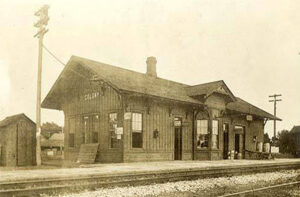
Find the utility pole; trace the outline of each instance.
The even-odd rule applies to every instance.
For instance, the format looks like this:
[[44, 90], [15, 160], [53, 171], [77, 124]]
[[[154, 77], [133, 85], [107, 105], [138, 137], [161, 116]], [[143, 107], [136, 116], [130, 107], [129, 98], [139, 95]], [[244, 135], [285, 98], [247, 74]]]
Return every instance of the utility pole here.
[[41, 165], [41, 148], [40, 144], [41, 124], [41, 85], [42, 65], [42, 59], [43, 39], [43, 38], [46, 32], [47, 34], [48, 29], [46, 29], [46, 25], [47, 25], [49, 20], [48, 13], [49, 5], [45, 5], [41, 8], [36, 12], [35, 11], [35, 16], [39, 17], [39, 18], [38, 22], [34, 24], [34, 27], [38, 28], [38, 32], [33, 36], [39, 38], [39, 44], [38, 65], [38, 69], [37, 90], [37, 94], [36, 113], [36, 162], [38, 166]]
[[[269, 100], [269, 102], [274, 102], [274, 115], [276, 118], [276, 112], [277, 102], [282, 101], [281, 99], [277, 99], [277, 97], [283, 96], [280, 94], [273, 94], [275, 95], [271, 95], [268, 97], [273, 98], [273, 100]], [[276, 119], [274, 119], [274, 141], [276, 138]]]

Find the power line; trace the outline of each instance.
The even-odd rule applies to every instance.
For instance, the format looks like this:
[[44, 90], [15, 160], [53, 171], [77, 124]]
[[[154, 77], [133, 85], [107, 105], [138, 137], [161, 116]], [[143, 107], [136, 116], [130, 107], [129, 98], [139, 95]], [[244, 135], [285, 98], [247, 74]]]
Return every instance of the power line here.
[[[66, 64], [61, 61], [58, 57], [53, 54], [55, 53], [52, 53], [44, 44], [43, 47], [56, 61], [57, 61], [64, 66], [66, 66]], [[88, 77], [83, 75], [71, 68], [68, 68], [68, 69], [79, 76], [83, 78], [88, 78]]]
[[55, 59], [60, 63], [65, 66], [67, 64], [64, 63], [50, 51], [43, 43], [43, 48]]

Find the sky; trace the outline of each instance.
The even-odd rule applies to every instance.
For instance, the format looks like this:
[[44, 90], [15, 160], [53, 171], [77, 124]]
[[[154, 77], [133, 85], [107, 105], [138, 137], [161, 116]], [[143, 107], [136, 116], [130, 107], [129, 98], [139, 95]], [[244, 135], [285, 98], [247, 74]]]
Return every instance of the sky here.
[[[154, 55], [157, 59], [157, 72], [159, 77], [192, 85], [218, 80], [223, 80], [235, 95], [273, 114], [273, 103], [269, 102], [268, 96], [272, 94], [282, 94], [282, 101], [278, 103], [277, 116], [284, 120], [277, 123], [278, 131], [284, 129], [290, 130], [294, 125], [300, 125], [300, 93], [299, 89], [300, 81], [300, 0], [246, 0], [242, 1], [236, 0], [217, 1], [213, 0], [182, 1], [176, 0], [116, 0], [112, 1], [96, 0], [77, 1], [55, 0], [48, 1], [36, 0], [27, 1], [1, 0], [0, 15], [0, 119], [18, 113], [24, 113], [35, 121], [38, 47], [38, 40], [32, 36], [38, 31], [33, 25], [38, 20], [34, 13], [45, 4], [50, 5], [49, 14], [50, 18], [48, 26], [49, 31], [44, 37], [44, 45], [62, 61], [66, 63], [72, 55], [84, 57], [144, 73], [146, 69], [146, 58]], [[44, 98], [64, 67], [44, 50], [43, 57], [42, 88], [42, 98]], [[42, 122], [55, 122], [63, 126], [63, 113], [59, 111], [42, 109]], [[273, 136], [273, 122], [268, 121], [264, 130]]]

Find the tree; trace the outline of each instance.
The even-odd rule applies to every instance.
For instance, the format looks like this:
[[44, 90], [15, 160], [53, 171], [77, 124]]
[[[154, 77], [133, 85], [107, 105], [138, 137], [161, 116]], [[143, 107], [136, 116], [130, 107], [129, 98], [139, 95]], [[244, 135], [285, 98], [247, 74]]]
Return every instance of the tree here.
[[296, 155], [296, 149], [297, 151], [296, 142], [296, 138], [295, 133], [291, 132], [290, 132], [287, 130], [283, 130], [279, 132], [278, 135], [279, 141], [278, 139], [279, 145], [279, 149], [280, 153], [288, 153], [294, 155]]
[[45, 138], [49, 139], [54, 133], [58, 133], [62, 132], [62, 127], [53, 122], [49, 123], [51, 122], [45, 122], [47, 123], [43, 123], [41, 127], [41, 131], [42, 129], [41, 133]]

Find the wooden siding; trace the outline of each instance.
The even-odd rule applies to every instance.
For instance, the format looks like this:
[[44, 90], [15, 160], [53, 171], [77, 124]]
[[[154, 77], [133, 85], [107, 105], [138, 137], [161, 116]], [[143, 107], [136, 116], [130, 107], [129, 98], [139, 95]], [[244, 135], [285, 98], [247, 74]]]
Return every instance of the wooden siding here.
[[[69, 94], [74, 96], [72, 97], [66, 97], [63, 105], [63, 109], [65, 116], [65, 158], [71, 160], [76, 160], [79, 150], [80, 146], [83, 142], [84, 129], [83, 120], [83, 116], [89, 116], [98, 115], [99, 117], [98, 144], [99, 142], [99, 154], [96, 159], [96, 161], [101, 162], [122, 162], [123, 160], [122, 148], [116, 149], [110, 149], [110, 142], [109, 123], [108, 114], [112, 112], [118, 113], [119, 120], [123, 114], [120, 95], [110, 86], [106, 86], [104, 90], [96, 84], [91, 84], [87, 81], [83, 81], [81, 85], [75, 89], [78, 94], [72, 93]], [[69, 146], [69, 134], [70, 124], [75, 124], [75, 147], [73, 148]], [[118, 126], [122, 126], [122, 121], [118, 122]]]
[[[173, 108], [168, 103], [152, 100], [150, 102], [142, 98], [132, 97], [128, 100], [128, 106], [127, 110], [130, 112], [138, 112], [142, 113], [143, 117], [143, 148], [132, 148], [131, 124], [131, 120], [124, 120], [124, 160], [129, 162], [134, 161], [144, 161], [167, 160], [173, 160], [174, 156], [174, 117], [181, 117], [183, 125], [182, 128], [182, 150], [184, 156], [183, 159], [191, 159], [192, 155], [192, 114], [191, 112], [186, 115], [187, 109], [182, 106], [178, 105], [172, 109], [170, 115], [170, 107]], [[157, 129], [159, 134], [157, 138], [153, 138], [153, 131]]]

